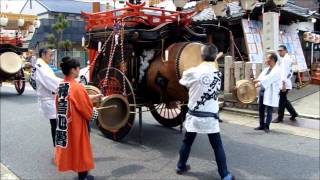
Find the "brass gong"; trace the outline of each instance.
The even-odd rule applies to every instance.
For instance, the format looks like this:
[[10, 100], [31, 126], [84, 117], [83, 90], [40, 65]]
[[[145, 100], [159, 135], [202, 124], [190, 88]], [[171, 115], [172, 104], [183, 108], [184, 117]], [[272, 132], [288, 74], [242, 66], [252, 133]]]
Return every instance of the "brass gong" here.
[[128, 123], [128, 119], [130, 110], [128, 100], [123, 96], [119, 94], [113, 94], [106, 97], [102, 100], [101, 106], [99, 109], [99, 114], [98, 119], [99, 123], [102, 127], [103, 128], [112, 132], [116, 131], [124, 126]]
[[247, 104], [254, 102], [256, 100], [257, 92], [253, 82], [249, 80], [240, 80], [236, 82], [236, 86], [234, 92], [234, 94], [237, 100], [242, 103]]

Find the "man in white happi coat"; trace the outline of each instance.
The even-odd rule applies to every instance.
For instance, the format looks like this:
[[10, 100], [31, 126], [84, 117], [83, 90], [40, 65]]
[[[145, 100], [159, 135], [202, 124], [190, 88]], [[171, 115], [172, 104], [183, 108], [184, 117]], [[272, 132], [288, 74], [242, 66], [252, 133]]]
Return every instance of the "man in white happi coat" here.
[[293, 62], [290, 56], [287, 51], [287, 49], [285, 45], [280, 45], [278, 49], [279, 57], [280, 55], [279, 61], [279, 65], [281, 69], [280, 93], [280, 97], [278, 111], [278, 117], [273, 121], [271, 122], [275, 123], [279, 123], [283, 122], [284, 114], [285, 109], [287, 109], [291, 116], [290, 120], [295, 121], [298, 114], [290, 102], [287, 97], [288, 92], [292, 89], [292, 83], [291, 79], [293, 72], [292, 68]]
[[206, 134], [208, 135], [210, 143], [214, 151], [220, 177], [224, 180], [231, 180], [235, 178], [229, 172], [227, 167], [226, 158], [221, 139], [218, 117], [219, 106], [218, 103], [218, 97], [221, 85], [222, 74], [218, 70], [214, 63], [218, 51], [215, 45], [204, 45], [201, 49], [202, 58], [205, 61], [196, 67], [191, 68], [183, 72], [183, 76], [179, 82], [181, 84], [189, 89], [188, 113], [186, 115], [185, 125], [186, 131], [184, 140], [179, 152], [180, 156], [176, 169], [177, 174], [182, 174], [190, 169], [190, 165], [186, 164], [189, 156], [190, 150], [197, 133]]
[[38, 98], [40, 109], [45, 117], [46, 118], [50, 120], [52, 140], [53, 140], [53, 146], [55, 146], [55, 133], [57, 124], [56, 119], [55, 95], [58, 89], [59, 83], [61, 80], [60, 78], [56, 77], [52, 69], [47, 65], [51, 62], [52, 54], [52, 50], [50, 49], [45, 48], [39, 50], [39, 57], [36, 62], [35, 67], [35, 75], [36, 87], [36, 91]]
[[[281, 71], [277, 63], [278, 58], [276, 53], [272, 51], [271, 51], [267, 53], [266, 57], [265, 62], [268, 66], [262, 71], [257, 80], [254, 80], [255, 86], [256, 88], [260, 87], [258, 102], [259, 102], [259, 118], [260, 122], [258, 127], [254, 129], [256, 130], [264, 130], [267, 134], [270, 130], [270, 123], [272, 119], [273, 106], [274, 107], [278, 107], [279, 101], [279, 82], [281, 77], [280, 76]], [[265, 110], [267, 110], [267, 115], [265, 119], [265, 116]]]

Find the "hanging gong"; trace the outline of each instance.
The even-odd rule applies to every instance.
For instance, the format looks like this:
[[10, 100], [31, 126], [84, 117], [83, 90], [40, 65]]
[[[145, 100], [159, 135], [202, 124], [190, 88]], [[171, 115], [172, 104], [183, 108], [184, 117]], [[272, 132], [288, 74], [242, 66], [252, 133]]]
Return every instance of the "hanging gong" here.
[[[102, 100], [101, 106], [99, 109], [99, 114], [98, 119], [100, 126], [105, 129], [112, 132], [112, 131], [116, 131], [126, 125], [128, 120], [130, 108], [129, 110], [129, 104], [126, 98], [123, 96], [119, 94], [113, 94], [108, 96]], [[102, 108], [104, 107], [112, 107], [110, 108]]]
[[237, 100], [242, 103], [247, 104], [254, 102], [256, 100], [257, 92], [255, 87], [252, 81], [246, 80], [240, 80], [236, 82], [236, 86], [234, 92], [234, 94]]
[[[100, 89], [94, 86], [90, 85], [85, 85], [85, 88], [89, 96], [90, 95], [94, 95], [101, 94], [101, 93]], [[100, 102], [93, 102], [93, 106], [95, 107], [99, 107], [100, 106]]]

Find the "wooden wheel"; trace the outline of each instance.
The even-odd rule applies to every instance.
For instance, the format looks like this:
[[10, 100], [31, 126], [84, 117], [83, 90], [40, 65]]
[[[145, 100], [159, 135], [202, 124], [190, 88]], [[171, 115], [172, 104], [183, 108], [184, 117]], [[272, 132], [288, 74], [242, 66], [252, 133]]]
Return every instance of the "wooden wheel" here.
[[25, 89], [25, 83], [24, 72], [22, 68], [16, 75], [14, 82], [14, 85], [16, 90], [19, 95], [23, 94], [23, 93]]
[[183, 105], [182, 107], [181, 104], [179, 101], [173, 101], [175, 102], [163, 103], [159, 104], [155, 104], [149, 105], [149, 110], [150, 108], [151, 113], [156, 120], [162, 125], [166, 127], [175, 127], [181, 124], [185, 119], [185, 115], [187, 111], [187, 106]]
[[[108, 138], [116, 141], [120, 140], [126, 136], [130, 131], [134, 123], [135, 117], [135, 113], [131, 113], [130, 112], [135, 112], [136, 109], [135, 104], [136, 104], [134, 92], [130, 82], [125, 75], [118, 69], [111, 67], [109, 70], [109, 77], [107, 81], [105, 81], [105, 75], [108, 68], [101, 70], [99, 74], [100, 82], [99, 87], [102, 91], [102, 92], [106, 97], [106, 101], [102, 103], [102, 105], [109, 106], [115, 105], [119, 109], [114, 109], [106, 110], [102, 113], [97, 122], [97, 127], [98, 125], [100, 131], [104, 134], [104, 136]], [[125, 100], [130, 104], [129, 108], [129, 112], [127, 112], [127, 109], [122, 107], [125, 107]], [[126, 113], [130, 113], [129, 115], [127, 116], [121, 116]], [[123, 81], [125, 84], [125, 91], [123, 85]], [[119, 117], [115, 117], [118, 113]], [[113, 112], [116, 110], [118, 112]], [[123, 113], [120, 112], [123, 110]]]

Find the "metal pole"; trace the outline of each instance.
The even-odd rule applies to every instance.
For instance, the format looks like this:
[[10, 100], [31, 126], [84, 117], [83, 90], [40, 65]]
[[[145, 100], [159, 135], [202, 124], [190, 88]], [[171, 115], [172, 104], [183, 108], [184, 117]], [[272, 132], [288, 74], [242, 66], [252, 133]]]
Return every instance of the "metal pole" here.
[[141, 145], [142, 141], [142, 107], [140, 106], [138, 107], [139, 111], [139, 142]]
[[312, 66], [313, 62], [314, 46], [314, 43], [311, 43], [311, 61], [309, 62], [311, 62], [310, 66]]
[[[231, 55], [233, 58], [234, 59], [235, 58], [234, 43], [234, 39], [233, 35], [231, 31], [229, 31], [230, 45], [230, 49]], [[241, 56], [241, 54], [238, 55]]]

